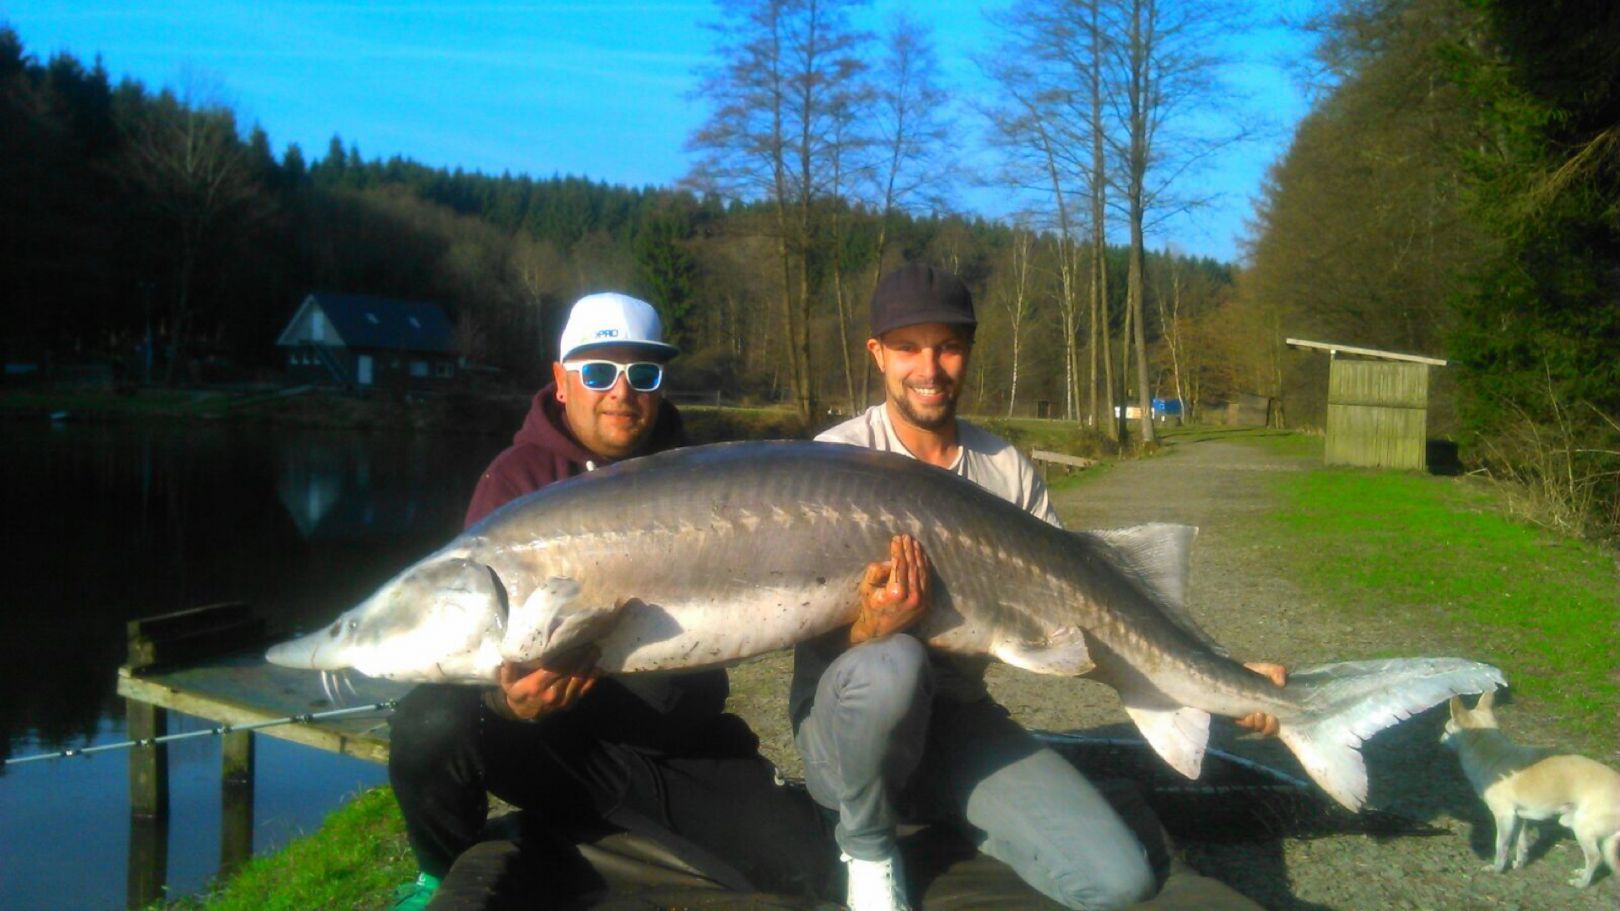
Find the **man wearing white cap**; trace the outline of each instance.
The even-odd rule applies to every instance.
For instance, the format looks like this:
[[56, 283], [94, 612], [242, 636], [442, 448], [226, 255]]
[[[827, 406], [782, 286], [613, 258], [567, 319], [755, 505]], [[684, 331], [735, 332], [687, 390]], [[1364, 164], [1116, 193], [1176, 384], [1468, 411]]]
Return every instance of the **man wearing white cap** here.
[[559, 361], [552, 364], [553, 382], [538, 392], [512, 446], [500, 454], [483, 474], [473, 496], [465, 522], [468, 527], [501, 504], [554, 482], [613, 461], [670, 448], [683, 442], [679, 412], [662, 398], [663, 367], [678, 349], [662, 341], [661, 321], [651, 305], [623, 294], [608, 292], [584, 296], [574, 306], [560, 338]]
[[[811, 801], [774, 783], [774, 767], [757, 753], [758, 739], [740, 718], [722, 712], [730, 688], [724, 671], [600, 678], [589, 664], [574, 668], [501, 667], [499, 689], [423, 684], [402, 699], [392, 722], [389, 774], [421, 874], [401, 890], [395, 909], [424, 909], [458, 856], [478, 840], [488, 813], [488, 791], [525, 811], [526, 843], [542, 845], [529, 867], [563, 869], [556, 857], [572, 843], [604, 831], [625, 830], [650, 839], [732, 889], [809, 895], [829, 892], [837, 869], [830, 831]], [[597, 293], [576, 301], [562, 334], [552, 382], [538, 392], [512, 446], [497, 456], [477, 484], [465, 521], [468, 527], [515, 497], [611, 462], [682, 444], [681, 416], [661, 395], [665, 363], [678, 352], [664, 341], [656, 310], [641, 300], [618, 293]], [[561, 901], [561, 883], [548, 882], [547, 895]]]

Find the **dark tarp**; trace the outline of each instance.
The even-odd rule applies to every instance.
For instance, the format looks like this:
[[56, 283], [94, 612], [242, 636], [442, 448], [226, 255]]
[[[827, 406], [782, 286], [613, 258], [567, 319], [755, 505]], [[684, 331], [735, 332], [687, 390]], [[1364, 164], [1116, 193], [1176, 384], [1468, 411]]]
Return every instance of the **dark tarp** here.
[[[494, 911], [500, 909], [591, 911], [663, 911], [668, 908], [695, 911], [820, 911], [838, 907], [833, 903], [797, 897], [739, 893], [725, 890], [652, 841], [622, 832], [579, 845], [564, 844], [531, 835], [513, 835], [520, 813], [505, 819], [506, 831], [476, 846], [456, 861], [428, 911]], [[982, 855], [950, 830], [935, 826], [913, 829], [901, 840], [910, 891], [918, 911], [1053, 911], [1062, 907], [1030, 889], [1004, 864]], [[1124, 781], [1104, 781], [1098, 785], [1146, 845], [1162, 884], [1160, 894], [1135, 908], [1150, 911], [1258, 911], [1260, 906], [1218, 881], [1195, 873], [1172, 853], [1169, 837], [1135, 785]]]

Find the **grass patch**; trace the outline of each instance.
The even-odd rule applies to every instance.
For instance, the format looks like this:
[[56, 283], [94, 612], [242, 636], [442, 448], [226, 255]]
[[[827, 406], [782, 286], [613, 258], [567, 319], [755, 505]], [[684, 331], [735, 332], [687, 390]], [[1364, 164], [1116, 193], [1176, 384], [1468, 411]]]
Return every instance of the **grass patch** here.
[[416, 867], [405, 840], [402, 820], [391, 789], [379, 788], [364, 793], [329, 815], [318, 832], [295, 840], [276, 853], [253, 858], [233, 877], [201, 896], [182, 898], [152, 906], [169, 911], [306, 911], [313, 908], [370, 911], [389, 907], [396, 887], [416, 877]]
[[782, 407], [748, 407], [681, 404], [680, 410], [688, 439], [695, 444], [742, 440], [793, 439], [807, 439], [810, 435], [795, 411]]
[[1117, 458], [1117, 448], [1105, 435], [1086, 428], [1075, 422], [1045, 419], [985, 417], [970, 417], [970, 421], [1006, 439], [1025, 452], [1038, 449], [1097, 459]]
[[1212, 425], [1187, 425], [1159, 430], [1159, 438], [1166, 443], [1194, 443], [1215, 440], [1240, 442], [1262, 448], [1276, 455], [1293, 458], [1322, 458], [1324, 447], [1324, 437], [1293, 430], [1269, 428], [1231, 427]]
[[1006, 439], [1027, 455], [1034, 450], [1044, 450], [1098, 460], [1097, 464], [1082, 470], [1067, 470], [1058, 466], [1045, 466], [1044, 476], [1049, 490], [1053, 494], [1093, 483], [1099, 478], [1105, 476], [1120, 457], [1116, 445], [1103, 434], [1095, 432], [1074, 422], [1047, 419], [983, 417], [975, 416], [970, 421]]
[[143, 389], [126, 394], [90, 389], [83, 390], [42, 388], [35, 390], [9, 390], [0, 396], [0, 415], [15, 417], [45, 416], [65, 411], [69, 419], [84, 419], [215, 416], [225, 410], [230, 397], [219, 392], [178, 389]]
[[1277, 482], [1284, 506], [1268, 520], [1267, 532], [1299, 584], [1324, 600], [1356, 610], [1400, 613], [1458, 640], [1477, 644], [1479, 657], [1501, 667], [1517, 694], [1543, 704], [1572, 731], [1609, 750], [1620, 689], [1612, 657], [1620, 650], [1618, 576], [1613, 554], [1579, 540], [1557, 536], [1506, 517], [1491, 494], [1474, 484], [1421, 475], [1347, 470], [1321, 470], [1287, 476]]
[[1048, 468], [1045, 474], [1045, 479], [1049, 492], [1054, 495], [1062, 492], [1095, 484], [1112, 472], [1118, 463], [1114, 461], [1100, 461], [1095, 465], [1084, 469], [1067, 471], [1055, 466]]

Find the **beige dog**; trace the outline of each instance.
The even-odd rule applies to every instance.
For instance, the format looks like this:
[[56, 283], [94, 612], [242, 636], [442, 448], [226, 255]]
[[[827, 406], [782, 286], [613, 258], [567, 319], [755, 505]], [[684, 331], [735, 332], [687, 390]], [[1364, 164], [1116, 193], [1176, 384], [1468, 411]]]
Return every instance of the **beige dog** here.
[[[1525, 821], [1554, 819], [1572, 830], [1583, 853], [1586, 865], [1568, 882], [1581, 888], [1590, 885], [1604, 859], [1613, 875], [1620, 875], [1620, 773], [1592, 760], [1576, 755], [1555, 755], [1549, 750], [1516, 745], [1499, 730], [1492, 710], [1494, 693], [1489, 691], [1481, 696], [1474, 710], [1468, 710], [1459, 696], [1450, 699], [1450, 717], [1441, 742], [1457, 750], [1465, 774], [1495, 818], [1496, 840], [1493, 869], [1499, 872], [1524, 864], [1532, 841], [1524, 836]], [[1509, 846], [1514, 846], [1513, 864], [1508, 863]]]

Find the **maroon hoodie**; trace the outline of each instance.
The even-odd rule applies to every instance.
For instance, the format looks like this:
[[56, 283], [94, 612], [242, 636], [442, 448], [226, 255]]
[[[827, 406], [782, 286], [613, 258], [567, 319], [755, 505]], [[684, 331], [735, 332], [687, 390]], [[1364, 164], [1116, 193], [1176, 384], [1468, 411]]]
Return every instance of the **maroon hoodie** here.
[[[721, 715], [730, 689], [725, 671], [716, 670], [681, 674], [634, 675], [604, 678], [579, 704], [550, 721], [585, 736], [647, 750], [688, 755], [732, 755], [749, 753], [758, 747], [752, 732], [734, 718]], [[534, 396], [529, 413], [509, 448], [500, 453], [479, 478], [464, 523], [468, 528], [510, 500], [607, 463], [579, 444], [567, 426], [563, 406], [555, 396], [555, 384], [548, 384]], [[653, 453], [685, 443], [680, 414], [667, 400], [661, 404], [644, 453]]]
[[[514, 436], [512, 445], [497, 456], [482, 475], [474, 491], [464, 522], [464, 527], [471, 526], [505, 503], [559, 480], [574, 476], [608, 463], [578, 442], [567, 425], [563, 405], [556, 397], [556, 386], [554, 382], [541, 389], [534, 397], [524, 423]], [[668, 401], [660, 401], [658, 414], [643, 454], [657, 452], [684, 444], [684, 432], [679, 412]]]

